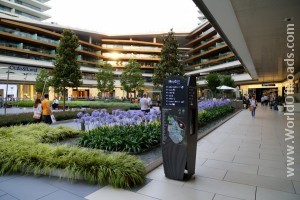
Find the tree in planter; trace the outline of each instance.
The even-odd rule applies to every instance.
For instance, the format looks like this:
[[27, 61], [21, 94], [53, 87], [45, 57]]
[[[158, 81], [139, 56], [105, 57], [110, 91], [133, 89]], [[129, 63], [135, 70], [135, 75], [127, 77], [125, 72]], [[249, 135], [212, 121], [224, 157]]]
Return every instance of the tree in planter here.
[[49, 77], [50, 74], [49, 73], [46, 69], [41, 69], [40, 73], [37, 75], [35, 84], [35, 88], [36, 92], [40, 94], [41, 95], [43, 95], [43, 93], [49, 93], [49, 88], [50, 84]]
[[82, 75], [80, 69], [79, 64], [77, 61], [77, 54], [76, 49], [79, 45], [79, 41], [78, 38], [73, 31], [66, 29], [62, 32], [62, 37], [58, 46], [57, 51], [56, 58], [54, 62], [54, 67], [53, 71], [52, 84], [55, 88], [55, 92], [59, 92], [59, 91], [63, 93], [63, 110], [65, 111], [66, 88], [67, 87], [78, 87], [82, 84], [81, 79]]
[[153, 78], [152, 76], [154, 86], [159, 89], [162, 89], [163, 81], [167, 78], [176, 75], [181, 75], [181, 77], [184, 73], [183, 67], [179, 61], [179, 54], [178, 47], [179, 45], [177, 40], [172, 29], [171, 30], [167, 36], [163, 38], [163, 46], [161, 52], [161, 59], [158, 65], [154, 70]]
[[[235, 88], [236, 86], [234, 81], [231, 76], [232, 75], [222, 75], [221, 78], [221, 85], [229, 86], [230, 87]], [[232, 90], [224, 90], [223, 92], [229, 94], [227, 93], [232, 93]]]
[[98, 74], [96, 75], [97, 81], [97, 88], [101, 93], [102, 95], [102, 97], [104, 92], [111, 92], [114, 88], [114, 75], [112, 71], [112, 65], [106, 62], [105, 61], [103, 68], [100, 68]]
[[211, 73], [207, 75], [205, 79], [207, 83], [207, 87], [212, 91], [213, 95], [214, 98], [215, 96], [217, 91], [217, 87], [221, 85], [221, 82], [220, 77], [218, 73]]
[[123, 88], [127, 93], [127, 97], [130, 92], [134, 91], [134, 95], [136, 94], [135, 91], [141, 89], [141, 88], [144, 84], [144, 82], [141, 71], [140, 70], [140, 65], [137, 61], [133, 60], [129, 60], [127, 65], [125, 66], [125, 70], [121, 75], [120, 81]]
[[223, 75], [221, 78], [221, 85], [223, 85], [235, 88], [235, 83], [231, 76], [232, 75]]

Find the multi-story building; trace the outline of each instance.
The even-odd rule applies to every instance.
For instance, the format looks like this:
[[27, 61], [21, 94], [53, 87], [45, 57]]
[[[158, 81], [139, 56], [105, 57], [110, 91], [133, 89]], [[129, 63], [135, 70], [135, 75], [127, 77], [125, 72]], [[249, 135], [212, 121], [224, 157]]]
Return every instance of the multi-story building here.
[[[6, 86], [7, 81], [11, 86], [8, 88], [8, 96], [13, 97], [34, 99], [35, 95], [34, 85], [36, 76], [40, 69], [43, 68], [50, 70], [54, 67], [52, 63], [55, 58], [56, 49], [61, 38], [61, 34], [65, 27], [55, 24], [44, 23], [36, 21], [20, 19], [0, 15], [0, 95], [5, 96]], [[162, 36], [167, 34], [148, 34], [111, 36], [84, 30], [72, 29], [78, 37], [80, 41], [80, 45], [77, 50], [78, 54], [78, 60], [83, 76], [83, 85], [77, 89], [68, 88], [68, 95], [75, 97], [88, 97], [92, 98], [97, 96], [98, 92], [96, 88], [96, 74], [105, 61], [109, 63], [113, 66], [115, 78], [115, 89], [111, 95], [120, 98], [127, 95], [121, 88], [120, 81], [120, 77], [129, 59], [133, 59], [137, 61], [141, 64], [141, 70], [145, 83], [142, 92], [147, 91], [152, 95], [153, 90], [152, 76], [155, 68], [160, 60], [160, 56], [162, 45]], [[216, 71], [228, 74], [232, 74], [236, 81], [243, 81], [251, 79], [234, 55], [217, 33], [208, 22], [206, 22], [190, 33], [175, 33], [180, 47], [181, 61], [184, 66], [187, 75], [196, 74], [199, 78], [198, 82], [204, 85], [203, 78], [209, 72]], [[6, 74], [8, 67], [13, 74]], [[10, 92], [9, 88], [16, 88]]]
[[50, 18], [50, 16], [44, 13], [46, 11], [50, 9], [50, 7], [44, 3], [50, 1], [48, 0], [1, 0], [0, 3], [0, 13], [15, 17], [29, 19], [33, 20], [42, 21]]
[[231, 75], [237, 84], [247, 81], [252, 80], [252, 79], [230, 49], [217, 32], [207, 20], [198, 27], [190, 33], [185, 37], [190, 40], [183, 46], [191, 48], [186, 53], [188, 54], [188, 58], [182, 61], [186, 71], [186, 75], [197, 75], [198, 83], [202, 86], [206, 86], [205, 79], [206, 75], [211, 72], [217, 72], [221, 74], [227, 75]]

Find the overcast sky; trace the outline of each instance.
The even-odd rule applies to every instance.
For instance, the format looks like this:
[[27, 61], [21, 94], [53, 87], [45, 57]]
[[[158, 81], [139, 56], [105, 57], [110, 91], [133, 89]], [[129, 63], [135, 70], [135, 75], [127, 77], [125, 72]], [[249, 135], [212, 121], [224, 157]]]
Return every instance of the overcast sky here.
[[196, 28], [199, 21], [197, 17], [199, 16], [198, 9], [192, 0], [51, 0], [45, 4], [52, 6], [51, 10], [45, 12], [53, 17], [46, 22], [55, 22], [62, 25], [90, 30], [108, 34], [145, 33], [153, 33], [168, 32], [172, 27], [175, 32], [189, 32]]

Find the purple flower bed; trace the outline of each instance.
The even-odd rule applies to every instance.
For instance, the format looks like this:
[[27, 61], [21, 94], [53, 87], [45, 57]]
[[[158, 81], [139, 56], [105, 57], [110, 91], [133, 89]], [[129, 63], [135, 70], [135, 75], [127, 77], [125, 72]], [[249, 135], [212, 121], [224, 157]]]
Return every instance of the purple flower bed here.
[[145, 113], [139, 110], [133, 110], [125, 111], [117, 109], [112, 111], [112, 114], [109, 114], [106, 109], [101, 109], [103, 110], [94, 110], [91, 114], [91, 115], [87, 113], [85, 115], [82, 111], [77, 114], [78, 119], [73, 120], [76, 123], [84, 123], [87, 128], [90, 129], [103, 126], [107, 126], [126, 125], [124, 126], [137, 125], [143, 123], [149, 123], [154, 121], [158, 121], [160, 118], [160, 111], [154, 110], [154, 109], [149, 113]]
[[198, 109], [199, 111], [211, 109], [215, 107], [218, 107], [228, 105], [232, 102], [231, 101], [227, 99], [223, 100], [206, 100], [199, 102], [198, 103]]

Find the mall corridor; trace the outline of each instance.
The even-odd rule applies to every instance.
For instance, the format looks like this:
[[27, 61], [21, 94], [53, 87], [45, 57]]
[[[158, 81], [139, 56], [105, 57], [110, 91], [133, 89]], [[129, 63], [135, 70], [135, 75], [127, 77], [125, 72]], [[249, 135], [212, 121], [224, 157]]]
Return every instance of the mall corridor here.
[[[300, 113], [295, 113], [294, 126], [291, 130], [296, 131], [290, 135], [295, 137], [288, 142], [285, 141], [285, 128], [287, 128], [287, 119], [283, 112], [279, 112], [272, 110], [268, 107], [263, 107], [259, 106], [254, 120], [248, 110], [244, 110], [202, 139], [198, 142], [197, 151], [197, 159], [195, 176], [186, 182], [170, 180], [165, 178], [162, 165], [147, 175], [147, 180], [144, 186], [130, 190], [115, 189], [110, 186], [92, 186], [81, 182], [71, 183], [65, 180], [58, 180], [55, 178], [13, 175], [0, 177], [0, 200], [33, 200], [37, 199], [42, 200], [97, 200], [101, 199], [110, 200], [149, 200], [153, 199], [174, 200], [242, 200], [300, 200]], [[287, 161], [287, 144], [294, 148], [294, 154], [290, 154], [290, 158], [294, 158], [294, 163], [289, 166], [294, 169], [294, 175], [288, 178], [286, 165]]]

